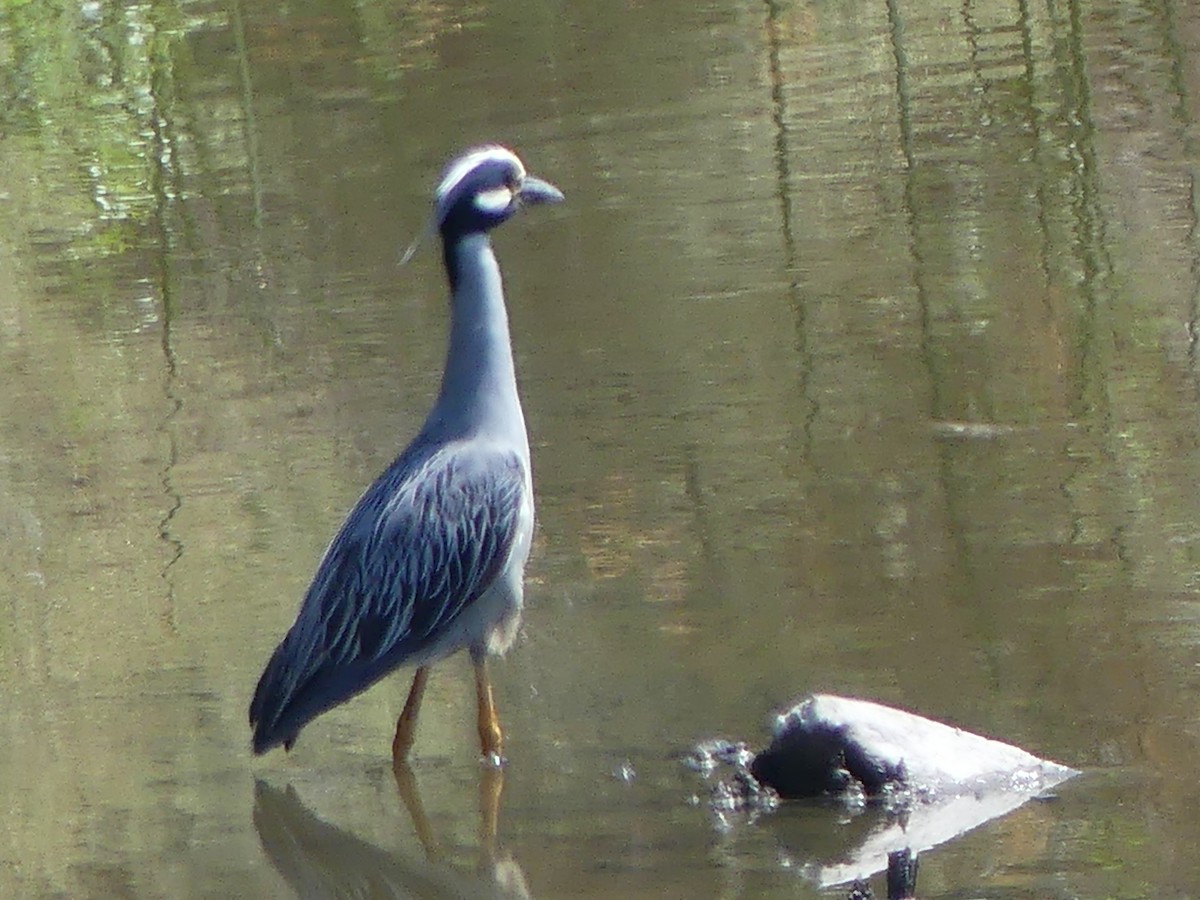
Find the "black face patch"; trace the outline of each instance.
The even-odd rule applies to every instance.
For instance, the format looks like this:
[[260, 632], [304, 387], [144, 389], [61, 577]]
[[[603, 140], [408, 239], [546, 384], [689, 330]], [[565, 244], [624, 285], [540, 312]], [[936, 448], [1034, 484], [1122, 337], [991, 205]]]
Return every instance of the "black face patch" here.
[[435, 194], [435, 217], [443, 234], [488, 230], [504, 221], [516, 209], [512, 202], [515, 191], [525, 176], [524, 167], [516, 156], [505, 148], [490, 146], [469, 151], [455, 160], [448, 166]]

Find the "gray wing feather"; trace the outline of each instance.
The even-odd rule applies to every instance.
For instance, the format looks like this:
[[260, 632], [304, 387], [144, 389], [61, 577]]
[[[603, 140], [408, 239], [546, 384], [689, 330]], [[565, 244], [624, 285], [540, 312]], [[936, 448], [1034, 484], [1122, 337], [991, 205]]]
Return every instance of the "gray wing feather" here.
[[249, 714], [262, 731], [295, 732], [314, 716], [362, 690], [430, 644], [470, 604], [489, 588], [505, 567], [517, 537], [525, 480], [524, 463], [518, 454], [450, 444], [423, 455], [417, 446], [400, 458], [363, 494], [323, 557], [294, 624], [264, 671]]

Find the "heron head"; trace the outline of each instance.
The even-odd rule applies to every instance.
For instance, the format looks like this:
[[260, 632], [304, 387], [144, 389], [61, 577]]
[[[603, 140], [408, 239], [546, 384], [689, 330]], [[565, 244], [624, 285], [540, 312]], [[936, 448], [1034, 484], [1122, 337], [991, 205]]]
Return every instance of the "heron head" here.
[[565, 197], [554, 185], [528, 174], [520, 159], [510, 150], [499, 145], [489, 144], [470, 149], [453, 159], [447, 166], [434, 193], [432, 214], [427, 227], [411, 244], [400, 259], [401, 266], [412, 258], [425, 236], [438, 229], [446, 239], [468, 234], [486, 232], [508, 219], [522, 206], [561, 202]]
[[434, 193], [434, 217], [443, 235], [462, 234], [489, 230], [512, 216], [521, 206], [562, 201], [564, 196], [556, 187], [527, 173], [520, 159], [509, 149], [496, 145], [485, 145], [469, 150], [449, 163]]

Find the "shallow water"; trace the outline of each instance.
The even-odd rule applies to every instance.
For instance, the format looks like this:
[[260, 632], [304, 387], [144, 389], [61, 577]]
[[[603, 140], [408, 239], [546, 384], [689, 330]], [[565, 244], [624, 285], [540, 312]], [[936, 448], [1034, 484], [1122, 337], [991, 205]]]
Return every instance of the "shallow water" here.
[[[754, 819], [709, 811], [708, 785], [677, 760], [695, 740], [720, 734], [765, 744], [769, 712], [812, 689], [867, 697], [944, 719], [1086, 770], [1051, 802], [1032, 803], [921, 857], [922, 897], [1187, 896], [1196, 893], [1200, 508], [1198, 504], [1196, 136], [1200, 16], [1181, 3], [1096, 3], [658, 3], [641, 5], [294, 3], [23, 4], [0, 13], [4, 180], [0, 192], [0, 576], [2, 583], [0, 758], [0, 894], [23, 896], [283, 896], [362, 889], [363, 895], [481, 893], [495, 880], [534, 896], [813, 897], [812, 865], [837, 859], [872, 827], [872, 816], [801, 803]], [[386, 756], [407, 684], [398, 676], [307, 727], [291, 756], [250, 757], [245, 711], [254, 682], [346, 508], [417, 427], [435, 389], [444, 343], [445, 287], [434, 248], [397, 269], [445, 157], [477, 140], [503, 140], [569, 197], [565, 206], [534, 210], [497, 234], [533, 451], [539, 511], [522, 640], [494, 670], [509, 754], [494, 842], [479, 816], [493, 787], [475, 762], [470, 667], [458, 658], [434, 669], [412, 772], [430, 834], [418, 833]], [[314, 842], [288, 857], [275, 841], [290, 828]]]

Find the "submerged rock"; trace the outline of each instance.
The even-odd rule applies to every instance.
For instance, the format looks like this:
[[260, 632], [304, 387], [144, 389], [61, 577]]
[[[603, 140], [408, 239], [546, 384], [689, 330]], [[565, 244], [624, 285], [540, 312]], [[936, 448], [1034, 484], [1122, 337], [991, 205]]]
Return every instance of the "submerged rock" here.
[[710, 809], [719, 816], [726, 813], [770, 811], [778, 805], [779, 799], [775, 791], [759, 782], [750, 773], [749, 767], [754, 758], [754, 752], [745, 742], [734, 742], [720, 737], [699, 742], [683, 758], [683, 764], [709, 779], [717, 771], [726, 776], [715, 779], [710, 789], [708, 804]]
[[910, 713], [867, 701], [828, 695], [813, 695], [777, 717], [770, 747], [754, 756], [748, 767], [753, 777], [785, 798], [839, 796], [860, 790], [868, 799], [931, 800], [967, 794], [1016, 793], [1029, 797], [1047, 790], [1078, 773], [1073, 769], [1035, 756], [1019, 748]]
[[757, 753], [743, 743], [718, 738], [698, 744], [684, 761], [711, 783], [708, 805], [716, 827], [728, 831], [741, 818], [752, 821], [777, 809], [781, 799], [826, 798], [836, 801], [836, 822], [821, 823], [819, 805], [808, 811], [762, 819], [781, 837], [781, 857], [823, 887], [865, 879], [887, 868], [889, 855], [902, 851], [919, 854], [1013, 810], [1079, 773], [1064, 765], [1039, 758], [1019, 748], [910, 713], [867, 701], [828, 695], [813, 695], [780, 714], [775, 720], [771, 745]]
[[748, 768], [756, 753], [744, 742], [736, 742], [722, 738], [714, 738], [697, 743], [691, 751], [683, 756], [684, 765], [706, 776], [722, 766]]

